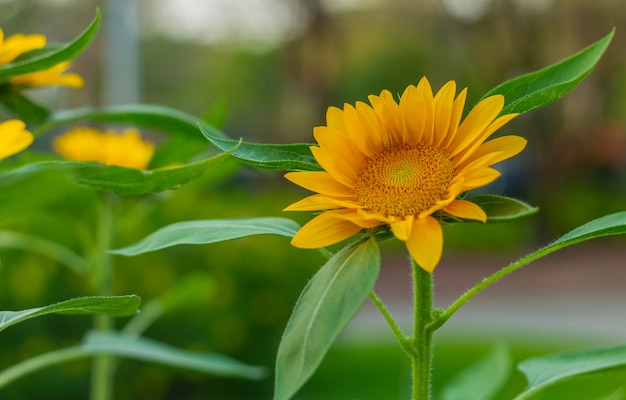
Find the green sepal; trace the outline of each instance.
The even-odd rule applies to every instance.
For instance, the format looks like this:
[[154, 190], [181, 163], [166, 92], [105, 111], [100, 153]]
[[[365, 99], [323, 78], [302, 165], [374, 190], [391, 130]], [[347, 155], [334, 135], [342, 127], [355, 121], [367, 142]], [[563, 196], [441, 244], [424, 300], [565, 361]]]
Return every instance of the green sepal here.
[[50, 314], [81, 315], [89, 315], [128, 316], [136, 313], [141, 301], [140, 297], [133, 295], [128, 295], [124, 296], [99, 296], [75, 298], [46, 306], [19, 311], [0, 311], [0, 331], [1, 331], [13, 325], [35, 317]]
[[505, 222], [527, 217], [538, 212], [538, 207], [534, 207], [522, 201], [505, 196], [489, 194], [482, 194], [465, 199], [480, 206], [487, 215], [487, 223], [501, 222]]
[[555, 101], [570, 91], [591, 72], [605, 51], [614, 35], [615, 28], [608, 35], [577, 53], [561, 61], [534, 72], [526, 74], [505, 82], [497, 86], [484, 95], [482, 99], [499, 93], [504, 96], [505, 104], [500, 114], [519, 113], [524, 113], [537, 108], [542, 107]]
[[43, 70], [51, 68], [60, 63], [75, 58], [90, 45], [98, 31], [100, 23], [100, 12], [96, 9], [96, 15], [90, 25], [73, 41], [63, 46], [53, 45], [43, 51], [36, 51], [30, 52], [15, 62], [0, 66], [0, 82], [8, 81], [11, 77]]
[[[310, 149], [311, 144], [264, 144], [241, 141], [241, 144], [237, 150], [233, 152], [233, 156], [245, 163], [259, 168], [272, 170], [322, 171], [322, 169], [313, 156]], [[238, 141], [226, 138], [221, 132], [209, 126], [202, 126], [201, 124], [200, 129], [203, 135], [214, 145], [218, 148], [223, 150], [231, 147]]]
[[378, 247], [374, 239], [370, 238], [347, 246], [331, 258], [306, 285], [297, 302], [283, 334], [277, 353], [274, 400], [285, 400], [291, 398], [313, 374], [325, 356], [337, 336], [358, 310], [374, 287], [380, 269], [380, 257]]

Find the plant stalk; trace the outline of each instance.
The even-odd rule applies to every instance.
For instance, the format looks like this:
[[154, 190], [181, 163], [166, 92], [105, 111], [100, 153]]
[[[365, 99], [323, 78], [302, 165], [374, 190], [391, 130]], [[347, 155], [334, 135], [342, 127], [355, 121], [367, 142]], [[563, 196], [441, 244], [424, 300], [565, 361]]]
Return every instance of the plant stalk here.
[[[112, 272], [113, 266], [111, 257], [107, 252], [111, 246], [113, 224], [112, 219], [112, 208], [111, 199], [103, 192], [97, 222], [97, 229], [93, 257], [93, 281], [98, 295], [107, 296], [112, 295]], [[91, 389], [90, 400], [112, 400], [114, 383], [114, 360], [111, 355], [101, 354], [94, 356], [92, 366]], [[101, 332], [111, 331], [114, 327], [113, 317], [105, 315], [95, 315], [94, 320], [94, 330]]]
[[412, 373], [412, 400], [430, 400], [432, 358], [432, 337], [433, 331], [428, 329], [428, 325], [431, 321], [432, 299], [432, 275], [421, 268], [414, 260], [412, 266], [414, 297], [414, 325], [412, 343], [415, 352], [411, 355]]

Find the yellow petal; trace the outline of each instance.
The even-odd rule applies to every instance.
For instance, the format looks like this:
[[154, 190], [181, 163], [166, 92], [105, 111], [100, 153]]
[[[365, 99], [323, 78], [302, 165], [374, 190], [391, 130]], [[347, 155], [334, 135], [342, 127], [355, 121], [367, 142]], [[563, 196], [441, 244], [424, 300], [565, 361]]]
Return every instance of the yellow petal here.
[[498, 178], [501, 174], [500, 172], [492, 168], [486, 168], [482, 167], [471, 171], [469, 171], [463, 175], [465, 179], [462, 187], [462, 191], [466, 191], [474, 189], [480, 187], [485, 186], [493, 181]]
[[503, 108], [504, 102], [504, 97], [500, 95], [495, 95], [487, 98], [476, 105], [461, 124], [456, 134], [454, 139], [451, 143], [449, 149], [451, 155], [454, 156], [461, 152], [481, 134], [497, 116]]
[[352, 143], [366, 156], [370, 157], [377, 153], [378, 149], [372, 139], [367, 137], [366, 129], [363, 126], [359, 118], [356, 108], [349, 104], [345, 104], [343, 115], [345, 125], [345, 129]]
[[464, 88], [459, 94], [455, 100], [453, 106], [452, 110], [451, 121], [448, 132], [445, 138], [440, 145], [443, 148], [448, 148], [450, 144], [454, 139], [458, 130], [460, 122], [462, 117], [466, 98], [467, 94], [467, 88]]
[[444, 207], [443, 206], [443, 211], [455, 217], [463, 219], [477, 220], [482, 222], [486, 222], [487, 217], [484, 211], [477, 205], [469, 201], [463, 200], [456, 200]]
[[32, 134], [25, 129], [25, 124], [19, 120], [9, 120], [0, 123], [0, 159], [6, 158], [23, 150], [29, 146], [33, 142], [34, 138]]
[[413, 224], [414, 220], [414, 216], [410, 215], [405, 218], [399, 219], [396, 221], [390, 223], [391, 229], [395, 237], [402, 241], [406, 241], [410, 237]]
[[458, 163], [461, 163], [472, 155], [490, 136], [507, 123], [519, 114], [508, 114], [498, 118], [494, 121], [463, 150], [457, 154], [456, 159]]
[[343, 116], [343, 110], [336, 107], [329, 107], [327, 111], [326, 116], [327, 126], [330, 128], [334, 128], [340, 130], [345, 130], [345, 126]]
[[308, 171], [304, 172], [292, 172], [285, 174], [285, 178], [294, 183], [308, 190], [315, 192], [333, 196], [345, 197], [352, 196], [352, 192], [350, 188], [333, 179], [331, 175], [326, 172], [316, 171]]
[[311, 211], [318, 210], [339, 209], [343, 208], [356, 209], [363, 207], [355, 201], [348, 199], [343, 200], [319, 194], [315, 194], [307, 197], [296, 202], [285, 208], [283, 211]]
[[292, 239], [291, 244], [296, 247], [303, 248], [318, 248], [328, 246], [339, 242], [352, 236], [360, 231], [360, 227], [347, 220], [337, 218], [333, 215], [333, 211], [328, 211], [315, 217], [301, 228]]
[[434, 101], [434, 129], [433, 144], [438, 147], [445, 140], [452, 122], [452, 116], [454, 100], [454, 97], [456, 93], [456, 84], [454, 81], [450, 81], [444, 85], [435, 96]]
[[443, 234], [440, 224], [433, 217], [427, 216], [428, 217], [415, 219], [410, 236], [406, 241], [407, 248], [411, 256], [420, 267], [426, 271], [432, 273], [439, 262], [443, 251]]
[[494, 157], [490, 165], [492, 165], [512, 157], [521, 152], [525, 147], [527, 143], [527, 140], [519, 136], [509, 135], [493, 139], [483, 144], [469, 157], [457, 167], [462, 169], [474, 161], [490, 153], [497, 154], [497, 157]]
[[365, 156], [356, 148], [348, 135], [344, 132], [333, 128], [323, 127], [316, 127], [314, 130], [314, 136], [320, 148], [332, 155], [332, 158], [336, 159], [340, 159], [344, 162], [356, 168], [362, 164]]
[[342, 158], [334, 156], [335, 154], [316, 146], [311, 146], [310, 149], [318, 163], [336, 180], [346, 186], [353, 187], [358, 173], [355, 171], [354, 166]]

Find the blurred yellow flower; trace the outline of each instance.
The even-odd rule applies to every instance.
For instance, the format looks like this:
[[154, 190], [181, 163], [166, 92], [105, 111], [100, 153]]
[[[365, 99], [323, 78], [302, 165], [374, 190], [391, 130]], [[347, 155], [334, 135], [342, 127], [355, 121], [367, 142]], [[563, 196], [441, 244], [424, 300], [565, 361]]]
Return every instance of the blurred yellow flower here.
[[34, 138], [30, 132], [26, 130], [25, 124], [19, 120], [8, 120], [0, 123], [0, 159], [3, 159], [21, 151], [28, 147], [33, 142]]
[[[73, 73], [62, 74], [70, 67], [70, 62], [62, 62], [49, 69], [44, 70], [12, 77], [9, 81], [13, 84], [27, 87], [51, 85], [61, 85], [75, 88], [82, 87], [84, 83], [83, 79], [80, 75]], [[44, 47], [46, 43], [46, 36], [37, 34], [29, 35], [16, 34], [4, 39], [4, 32], [0, 28], [0, 65], [11, 63], [19, 56], [29, 51], [39, 49]]]
[[56, 152], [68, 159], [80, 161], [90, 161], [142, 170], [146, 169], [154, 153], [154, 144], [143, 140], [139, 132], [134, 129], [127, 129], [120, 133], [113, 131], [105, 131], [84, 127], [77, 127], [55, 138], [53, 142], [53, 147]]
[[456, 97], [456, 84], [451, 80], [434, 95], [427, 79], [423, 77], [417, 86], [408, 86], [397, 103], [389, 91], [385, 90], [379, 96], [369, 95], [370, 105], [359, 101], [355, 106], [346, 104], [343, 109], [332, 107], [327, 110], [327, 125], [314, 128], [314, 136], [319, 146], [311, 146], [313, 155], [325, 171], [287, 173], [286, 178], [296, 184], [317, 193], [288, 206], [285, 211], [323, 211], [300, 229], [292, 240], [294, 246], [304, 248], [319, 248], [339, 242], [362, 230], [387, 224], [396, 238], [405, 242], [411, 256], [425, 271], [432, 272], [442, 256], [443, 238], [439, 215], [486, 222], [486, 213], [474, 203], [458, 198], [461, 193], [492, 183], [501, 173], [489, 166], [518, 154], [526, 146], [526, 140], [518, 136], [504, 136], [485, 142], [496, 131], [517, 115], [513, 114], [498, 116], [504, 105], [504, 96], [497, 95], [484, 99], [461, 121], [467, 90], [463, 90]]

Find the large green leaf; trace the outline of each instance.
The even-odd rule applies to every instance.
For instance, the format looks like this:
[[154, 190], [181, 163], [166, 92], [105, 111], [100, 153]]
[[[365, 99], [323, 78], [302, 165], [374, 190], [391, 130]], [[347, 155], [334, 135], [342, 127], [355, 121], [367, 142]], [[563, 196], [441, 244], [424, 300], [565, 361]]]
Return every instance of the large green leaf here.
[[482, 194], [466, 199], [478, 205], [484, 210], [487, 215], [487, 222], [504, 222], [513, 220], [535, 214], [539, 208], [531, 206], [526, 203], [519, 200], [500, 195]]
[[572, 89], [590, 73], [608, 46], [614, 34], [614, 29], [607, 36], [577, 53], [559, 62], [537, 71], [514, 78], [497, 86], [486, 94], [482, 98], [501, 93], [505, 99], [505, 104], [501, 114], [516, 113], [523, 113], [546, 105], [560, 98]]
[[248, 365], [221, 354], [193, 352], [177, 348], [145, 338], [126, 335], [110, 332], [105, 333], [91, 332], [80, 345], [50, 352], [33, 357], [12, 366], [0, 372], [0, 389], [18, 379], [43, 368], [79, 359], [102, 354], [109, 354], [122, 357], [157, 363], [174, 367], [182, 368], [218, 376], [235, 378], [260, 379], [266, 375], [265, 368], [261, 367]]
[[137, 243], [124, 248], [110, 251], [111, 253], [128, 256], [132, 256], [181, 244], [208, 244], [255, 235], [270, 234], [288, 237], [293, 237], [299, 228], [299, 225], [290, 219], [270, 217], [262, 217], [258, 218], [236, 219], [222, 219], [191, 221], [175, 223], [159, 229]]
[[46, 108], [32, 101], [18, 92], [16, 93], [0, 93], [0, 102], [20, 119], [30, 123], [30, 122], [38, 124], [43, 122], [50, 116], [50, 111]]
[[202, 176], [209, 170], [216, 166], [228, 156], [230, 152], [225, 152], [195, 162], [178, 166], [159, 168], [146, 171], [110, 165], [105, 165], [94, 163], [62, 160], [42, 161], [29, 163], [13, 169], [2, 171], [0, 175], [0, 183], [26, 178], [41, 172], [58, 171], [66, 171], [78, 183], [102, 190], [110, 190], [123, 195], [135, 195], [175, 189]]
[[510, 375], [512, 364], [511, 356], [509, 349], [504, 345], [499, 343], [494, 346], [486, 357], [454, 377], [444, 388], [441, 395], [441, 400], [491, 400], [497, 393], [506, 383]]
[[[267, 144], [253, 143], [242, 141], [240, 146], [233, 152], [233, 156], [248, 164], [261, 168], [272, 170], [293, 170], [316, 171], [322, 170], [321, 166], [317, 163], [310, 150], [310, 144]], [[218, 148], [223, 150], [232, 148], [238, 141], [225, 138], [218, 130], [206, 125], [201, 125], [200, 129], [203, 135]]]
[[12, 77], [42, 70], [50, 68], [64, 61], [70, 60], [76, 57], [86, 48], [87, 48], [94, 38], [99, 28], [100, 22], [100, 13], [97, 9], [96, 15], [91, 23], [81, 35], [77, 37], [74, 41], [62, 46], [50, 46], [50, 50], [34, 52], [32, 57], [28, 57], [22, 60], [0, 66], [0, 82], [7, 81]]
[[369, 239], [346, 247], [330, 259], [307, 284], [295, 306], [280, 343], [277, 356], [274, 400], [283, 400], [291, 398], [310, 377], [317, 368], [337, 336], [358, 310], [374, 286], [378, 275], [380, 264], [379, 251], [374, 238]]
[[[526, 389], [515, 398], [518, 400], [527, 399], [550, 386], [559, 383], [610, 369], [614, 371], [620, 370], [626, 372], [626, 345], [555, 354], [531, 359], [521, 362], [517, 367], [527, 378], [529, 383]], [[605, 388], [614, 392], [617, 387]]]
[[136, 313], [141, 301], [140, 297], [133, 295], [128, 295], [124, 296], [99, 296], [75, 298], [47, 306], [19, 311], [0, 311], [0, 331], [25, 320], [47, 314], [67, 314], [71, 315], [86, 314], [86, 315], [97, 314], [113, 316], [128, 316]]

